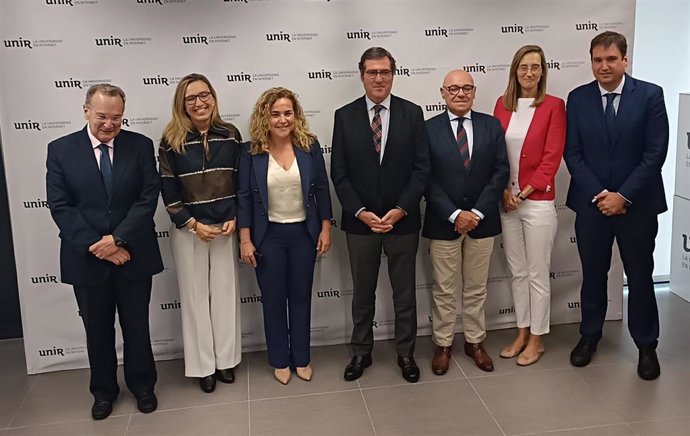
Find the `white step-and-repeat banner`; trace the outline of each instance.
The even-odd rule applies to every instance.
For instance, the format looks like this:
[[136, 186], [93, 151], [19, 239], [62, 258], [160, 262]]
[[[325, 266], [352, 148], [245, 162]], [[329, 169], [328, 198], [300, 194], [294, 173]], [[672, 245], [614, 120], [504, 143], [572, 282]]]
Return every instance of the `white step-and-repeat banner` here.
[[[251, 110], [260, 93], [271, 86], [285, 86], [299, 93], [311, 127], [321, 140], [328, 165], [334, 110], [364, 94], [356, 66], [362, 52], [370, 46], [386, 46], [398, 60], [393, 93], [422, 105], [427, 119], [445, 108], [438, 90], [447, 71], [461, 67], [473, 74], [478, 88], [475, 109], [491, 113], [496, 98], [504, 92], [511, 57], [522, 44], [541, 44], [548, 58], [550, 93], [565, 98], [571, 89], [592, 79], [588, 51], [591, 38], [603, 30], [616, 30], [633, 39], [635, 0], [520, 0], [402, 0], [396, 1], [336, 0], [3, 0], [0, 4], [0, 118], [11, 211], [28, 372], [33, 373], [87, 366], [85, 339], [71, 287], [60, 283], [57, 230], [47, 210], [44, 181], [47, 142], [85, 126], [81, 109], [87, 86], [104, 81], [122, 86], [127, 94], [124, 128], [147, 134], [157, 142], [170, 116], [174, 85], [188, 72], [207, 74], [218, 91], [222, 118], [235, 123], [246, 138]], [[349, 341], [352, 286], [344, 234], [336, 227], [331, 251], [317, 262], [313, 299], [312, 339], [314, 344], [342, 343]], [[559, 226], [552, 263], [552, 319], [554, 323], [579, 322], [580, 267], [573, 227], [574, 216], [564, 205], [568, 176], [563, 165], [557, 182]], [[151, 306], [152, 342], [157, 359], [181, 357], [180, 304], [169, 244], [170, 221], [160, 206], [155, 218], [166, 269], [155, 277]], [[513, 327], [515, 320], [504, 253], [498, 237], [492, 261], [486, 314], [489, 329]], [[264, 347], [260, 292], [250, 268], [241, 267], [241, 301], [244, 350]], [[430, 272], [427, 240], [421, 240], [417, 271], [419, 335], [430, 334]], [[378, 293], [375, 326], [376, 338], [391, 337], [393, 326], [391, 294], [384, 261]], [[611, 272], [608, 319], [622, 318], [622, 267], [617, 260]], [[340, 208], [334, 195], [334, 215], [339, 218]]]

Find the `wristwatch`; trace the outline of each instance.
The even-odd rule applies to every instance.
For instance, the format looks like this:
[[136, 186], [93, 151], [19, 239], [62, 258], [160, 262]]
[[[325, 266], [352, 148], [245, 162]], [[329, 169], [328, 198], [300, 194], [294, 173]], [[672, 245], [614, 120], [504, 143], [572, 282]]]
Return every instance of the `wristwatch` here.
[[113, 238], [117, 247], [122, 247], [126, 245], [126, 242], [117, 236], [113, 235]]
[[521, 190], [516, 196], [521, 200], [525, 200], [526, 198], [523, 194]]

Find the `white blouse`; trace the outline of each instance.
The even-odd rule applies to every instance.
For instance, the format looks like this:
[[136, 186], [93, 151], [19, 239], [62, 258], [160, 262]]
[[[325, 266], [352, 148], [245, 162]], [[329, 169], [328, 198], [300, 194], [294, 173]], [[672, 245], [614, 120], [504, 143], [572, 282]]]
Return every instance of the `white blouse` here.
[[518, 98], [517, 109], [512, 115], [505, 135], [508, 159], [510, 166], [510, 176], [508, 184], [508, 188], [513, 194], [517, 194], [521, 190], [518, 179], [519, 175], [519, 166], [522, 147], [534, 114], [536, 108], [532, 106], [535, 98]]
[[267, 175], [268, 203], [268, 216], [270, 222], [281, 223], [292, 223], [305, 221], [306, 215], [299, 168], [296, 157], [288, 170], [286, 170], [269, 154], [268, 170]]

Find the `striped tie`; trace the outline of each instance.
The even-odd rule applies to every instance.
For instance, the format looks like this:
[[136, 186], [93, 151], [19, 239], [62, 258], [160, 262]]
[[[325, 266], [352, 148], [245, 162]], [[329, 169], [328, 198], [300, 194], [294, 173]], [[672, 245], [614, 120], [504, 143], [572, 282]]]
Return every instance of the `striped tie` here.
[[373, 137], [376, 153], [380, 155], [381, 151], [382, 133], [382, 123], [380, 113], [384, 106], [378, 104], [374, 106], [375, 115], [374, 113], [371, 126], [373, 133]]
[[460, 153], [463, 159], [464, 166], [466, 171], [467, 171], [470, 165], [469, 145], [466, 131], [463, 125], [465, 118], [461, 117], [456, 120], [458, 120], [457, 141]]

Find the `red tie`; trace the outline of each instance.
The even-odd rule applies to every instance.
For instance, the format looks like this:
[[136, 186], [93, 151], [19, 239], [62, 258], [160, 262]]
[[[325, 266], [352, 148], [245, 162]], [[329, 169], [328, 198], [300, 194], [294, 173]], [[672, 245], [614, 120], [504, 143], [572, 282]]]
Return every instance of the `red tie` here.
[[463, 125], [465, 118], [461, 117], [457, 118], [458, 122], [457, 141], [460, 153], [463, 159], [464, 166], [466, 170], [470, 167], [470, 160], [468, 140], [466, 131]]
[[382, 131], [382, 123], [380, 113], [384, 106], [378, 104], [373, 107], [375, 112], [372, 122], [371, 126], [373, 133], [373, 138], [376, 152], [380, 155], [381, 151]]

